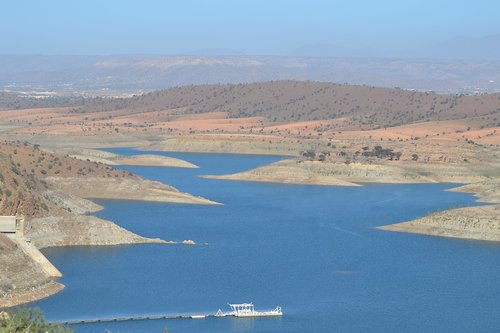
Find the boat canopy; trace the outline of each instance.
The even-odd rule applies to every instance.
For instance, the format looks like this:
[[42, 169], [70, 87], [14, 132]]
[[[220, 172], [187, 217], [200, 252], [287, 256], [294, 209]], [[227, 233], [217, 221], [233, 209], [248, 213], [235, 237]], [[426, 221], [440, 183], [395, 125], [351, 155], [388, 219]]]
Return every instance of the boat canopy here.
[[229, 305], [233, 311], [239, 314], [246, 314], [253, 313], [255, 312], [253, 303], [242, 303], [240, 304], [229, 304]]

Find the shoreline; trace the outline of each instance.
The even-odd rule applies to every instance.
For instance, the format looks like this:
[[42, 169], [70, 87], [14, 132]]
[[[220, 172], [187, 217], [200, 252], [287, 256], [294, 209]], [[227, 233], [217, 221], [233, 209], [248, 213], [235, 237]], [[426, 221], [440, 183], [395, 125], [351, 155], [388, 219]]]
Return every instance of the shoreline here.
[[[0, 246], [4, 244], [5, 250], [0, 257], [1, 264], [7, 274], [2, 277], [6, 287], [0, 290], [0, 308], [11, 307], [32, 302], [53, 295], [64, 289], [64, 285], [57, 281], [62, 275], [58, 270], [39, 250], [51, 247], [90, 246], [108, 246], [146, 244], [157, 244], [194, 246], [198, 244], [191, 240], [175, 241], [168, 241], [157, 238], [142, 237], [110, 221], [87, 214], [96, 212], [104, 208], [92, 201], [84, 198], [89, 196], [107, 199], [151, 201], [190, 204], [221, 205], [210, 200], [181, 192], [175, 188], [159, 182], [151, 181], [136, 177], [122, 178], [108, 178], [46, 177], [48, 187], [42, 194], [44, 198], [55, 205], [51, 215], [26, 219], [23, 237], [0, 234]], [[20, 264], [30, 272], [25, 277], [16, 275], [10, 268]]]
[[448, 170], [444, 166], [427, 165], [373, 165], [356, 163], [348, 165], [318, 162], [300, 161], [288, 159], [239, 173], [224, 175], [206, 175], [201, 177], [208, 179], [218, 179], [238, 181], [276, 183], [281, 184], [317, 185], [326, 186], [362, 186], [366, 184], [449, 184], [453, 186], [445, 191], [467, 193], [476, 197], [476, 201], [492, 204], [481, 206], [471, 206], [458, 209], [450, 209], [439, 212], [410, 221], [377, 227], [377, 229], [398, 232], [422, 234], [436, 236], [496, 242], [500, 242], [500, 179], [471, 174], [460, 166], [454, 166]]
[[[415, 166], [401, 163], [397, 164], [372, 164], [356, 162], [348, 164], [335, 162], [305, 161], [295, 158], [282, 160], [249, 170], [232, 174], [218, 175], [203, 175], [201, 178], [278, 183], [286, 183], [310, 185], [345, 186], [359, 186], [365, 183], [402, 184], [413, 184], [446, 183], [464, 185], [479, 182], [485, 178], [475, 175], [455, 174], [446, 170], [442, 166], [430, 165], [419, 165]], [[423, 171], [428, 167], [428, 170], [437, 169], [432, 171]]]
[[496, 179], [482, 182], [462, 185], [448, 189], [445, 191], [467, 193], [477, 198], [476, 201], [485, 205], [463, 207], [463, 208], [450, 209], [438, 212], [409, 221], [377, 227], [377, 229], [398, 232], [423, 234], [431, 236], [437, 236], [473, 240], [495, 242], [500, 242], [500, 180]]
[[[484, 194], [484, 189], [489, 184], [477, 182], [466, 182], [462, 185], [455, 181], [432, 180], [427, 176], [415, 177], [413, 173], [402, 177], [401, 173], [392, 178], [392, 182], [387, 182], [384, 172], [399, 170], [394, 168], [387, 168], [371, 165], [356, 164], [349, 166], [343, 166], [337, 171], [341, 173], [352, 168], [364, 171], [366, 176], [371, 172], [372, 179], [377, 181], [368, 181], [354, 174], [345, 180], [340, 177], [324, 176], [329, 177], [327, 182], [320, 178], [311, 178], [321, 165], [315, 162], [305, 162], [299, 163], [294, 159], [285, 159], [280, 161], [255, 169], [231, 175], [222, 175], [214, 176], [206, 175], [201, 177], [208, 179], [223, 179], [240, 181], [280, 183], [285, 184], [319, 185], [330, 186], [362, 186], [353, 180], [365, 183], [389, 183], [395, 184], [422, 183], [451, 183], [457, 186], [446, 190], [449, 191], [460, 191], [473, 194], [480, 200], [490, 200], [489, 202], [499, 203], [495, 196], [491, 197]], [[102, 185], [101, 177], [95, 181], [86, 179], [83, 183], [84, 187], [78, 186], [78, 192], [70, 189], [81, 183], [80, 179], [57, 179], [49, 179], [49, 183], [59, 183], [57, 191], [65, 203], [72, 207], [80, 207], [80, 214], [94, 212], [104, 208], [92, 202], [93, 206], [81, 202], [75, 203], [75, 198], [86, 201], [90, 197], [102, 199], [155, 201], [172, 202], [168, 200], [161, 200], [164, 190], [183, 197], [184, 193], [160, 183], [142, 179], [143, 185], [147, 184], [153, 190], [150, 196], [145, 196], [141, 191], [140, 199], [136, 196], [130, 195], [130, 191], [125, 191], [131, 184], [121, 184], [120, 189], [111, 191], [105, 195], [95, 196], [87, 195], [95, 186]], [[115, 228], [123, 229], [124, 235], [132, 234], [131, 238], [125, 241], [104, 239], [88, 239], [81, 241], [68, 238], [63, 242], [58, 243], [51, 240], [50, 235], [41, 233], [38, 237], [34, 237], [33, 241], [38, 249], [53, 247], [78, 246], [110, 246], [154, 243], [159, 244], [172, 244], [195, 245], [192, 241], [177, 242], [146, 238], [132, 233], [109, 221], [101, 220], [106, 223], [105, 228], [100, 230], [110, 230], [112, 234], [116, 234]], [[492, 239], [484, 239], [484, 232], [476, 238], [470, 236], [470, 231], [461, 233], [459, 229], [447, 228], [438, 228], [432, 225], [426, 228], [422, 224], [426, 217], [422, 217], [413, 221], [378, 227], [377, 229], [439, 236], [492, 241], [500, 241], [500, 237]], [[32, 302], [52, 295], [62, 290], [65, 286], [55, 281], [50, 281], [46, 287], [24, 292], [18, 296], [11, 295], [7, 297], [11, 306]], [[293, 168], [282, 173], [280, 178], [266, 178], [258, 174], [253, 179], [247, 176], [256, 170], [262, 169], [271, 174], [276, 164], [287, 167], [291, 164], [308, 167], [306, 177], [297, 180], [296, 175], [297, 168]], [[435, 214], [438, 221], [444, 216], [449, 219], [448, 213], [462, 215], [472, 209], [485, 206], [475, 206], [452, 210], [446, 210]], [[89, 228], [89, 222], [96, 223], [94, 216], [72, 215], [73, 220], [80, 218], [80, 222], [84, 221], [85, 228]], [[189, 195], [192, 204], [220, 204], [203, 198], [199, 198]], [[45, 230], [53, 230], [54, 225], [65, 224], [64, 222], [38, 221], [45, 226]], [[499, 214], [500, 208], [492, 208], [490, 213]], [[417, 178], [418, 182], [408, 182], [407, 176], [410, 179]], [[498, 183], [489, 186], [494, 189], [498, 188]], [[493, 220], [499, 222], [498, 215], [494, 215]], [[57, 236], [65, 235], [56, 229]], [[0, 303], [0, 309], [6, 303]], [[135, 184], [135, 189], [142, 187]]]
[[63, 290], [65, 286], [57, 280], [63, 276], [55, 265], [43, 254], [42, 250], [50, 248], [93, 247], [106, 247], [142, 245], [148, 244], [196, 246], [208, 244], [199, 244], [191, 240], [175, 241], [144, 237], [123, 228], [113, 222], [90, 216], [77, 215], [68, 218], [72, 220], [80, 220], [80, 225], [89, 233], [100, 234], [100, 237], [82, 237], [80, 232], [73, 229], [65, 233], [54, 229], [54, 225], [59, 226], [66, 224], [58, 217], [48, 217], [29, 220], [28, 224], [42, 224], [42, 232], [39, 231], [35, 234], [28, 232], [26, 237], [6, 236], [15, 244], [15, 248], [20, 250], [26, 263], [32, 266], [35, 273], [40, 278], [47, 281], [38, 285], [34, 285], [28, 282], [20, 289], [15, 289], [0, 297], [0, 309], [9, 308], [37, 301], [52, 296]]
[[425, 235], [469, 240], [493, 242], [497, 243], [500, 242], [500, 205], [486, 205], [482, 206], [472, 206], [441, 211], [410, 221], [377, 227], [375, 229], [396, 232], [421, 234]]
[[6, 309], [26, 304], [40, 300], [54, 295], [58, 293], [64, 289], [64, 285], [55, 281], [51, 281], [47, 283], [32, 290], [25, 291], [21, 293], [8, 295], [6, 297], [0, 298], [0, 309]]
[[[17, 142], [17, 146], [6, 143], [5, 157], [2, 172], [19, 181], [9, 183], [9, 191], [17, 195], [18, 182], [26, 189], [22, 198], [16, 196], [7, 214], [15, 214], [26, 196], [35, 198], [25, 206], [32, 207], [27, 216], [38, 216], [27, 220], [27, 236], [38, 249], [69, 246], [109, 246], [152, 243], [194, 245], [192, 241], [174, 242], [141, 237], [112, 222], [86, 215], [104, 208], [86, 199], [133, 200], [195, 204], [222, 204], [181, 192], [167, 185], [139, 178], [123, 171], [119, 174], [110, 166], [127, 165], [196, 168], [197, 166], [183, 160], [155, 155], [154, 151], [217, 154], [276, 155], [288, 159], [232, 175], [200, 176], [204, 178], [284, 184], [335, 186], [361, 186], [366, 183], [398, 184], [439, 183], [465, 184], [446, 190], [473, 193], [479, 200], [499, 204], [500, 172], [500, 126], [494, 117], [498, 101], [495, 95], [460, 96], [432, 94], [396, 89], [291, 81], [278, 81], [245, 85], [230, 85], [215, 97], [207, 86], [181, 87], [182, 95], [147, 94], [128, 100], [119, 108], [106, 100], [75, 108], [47, 108], [40, 118], [40, 109], [6, 110], [1, 120], [6, 127], [2, 134], [3, 139]], [[484, 238], [500, 227], [500, 204], [491, 208], [468, 207], [440, 212], [414, 220], [377, 229], [468, 239], [472, 236]], [[18, 252], [10, 258], [0, 257], [0, 273], [16, 268], [14, 258], [27, 274], [22, 285], [14, 275], [22, 275], [14, 269], [0, 277], [0, 295], [19, 287], [20, 297], [48, 297], [65, 287], [54, 281], [47, 281], [49, 273], [27, 255], [21, 258], [20, 249], [12, 249]], [[127, 156], [101, 151], [94, 148], [132, 147], [154, 154]], [[32, 175], [44, 180], [32, 195], [24, 183]], [[21, 152], [27, 141], [37, 145], [28, 155]], [[489, 177], [498, 181], [490, 188]], [[58, 156], [44, 156], [51, 151]], [[0, 233], [0, 248], [4, 245]]]
[[[113, 166], [127, 165], [136, 166], [155, 166], [181, 168], [199, 168], [199, 166], [181, 159], [162, 155], [148, 154], [124, 155], [110, 152], [103, 150], [79, 147], [81, 148], [74, 147], [76, 148], [71, 148], [57, 149], [59, 154], [64, 153], [72, 157], [83, 160], [87, 160]], [[126, 147], [129, 148], [136, 149], [136, 147]], [[52, 149], [51, 151], [55, 151], [56, 149]]]
[[233, 177], [233, 175], [203, 175], [199, 178], [209, 179], [222, 180], [235, 181], [248, 182], [267, 183], [274, 184], [291, 185], [314, 186], [323, 186], [356, 187], [363, 186], [363, 185], [340, 180], [341, 179], [333, 179], [328, 182], [318, 182], [314, 181], [306, 182], [290, 179], [278, 179], [266, 178], [252, 179]]
[[[76, 177], [46, 177], [45, 181], [50, 185], [52, 190], [73, 196], [86, 199], [106, 199], [129, 200], [148, 201], [170, 203], [196, 204], [213, 205], [220, 205], [220, 203], [201, 197], [182, 192], [175, 188], [160, 182], [140, 178], [128, 179], [89, 177], [82, 178]], [[99, 187], [99, 191], [94, 190]]]

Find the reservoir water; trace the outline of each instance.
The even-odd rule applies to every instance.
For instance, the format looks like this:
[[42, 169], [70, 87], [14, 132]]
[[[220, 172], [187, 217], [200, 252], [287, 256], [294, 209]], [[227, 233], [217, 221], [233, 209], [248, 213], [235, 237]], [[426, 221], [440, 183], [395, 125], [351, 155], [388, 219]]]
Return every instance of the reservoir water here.
[[[97, 214], [141, 235], [179, 241], [189, 239], [209, 245], [194, 246], [172, 245], [135, 245], [127, 246], [52, 248], [43, 251], [63, 274], [61, 281], [66, 287], [61, 293], [33, 304], [41, 308], [49, 320], [58, 321], [119, 316], [188, 313], [213, 313], [220, 308], [227, 310], [227, 303], [255, 302], [257, 309], [271, 309], [280, 304], [285, 315], [281, 318], [238, 319], [234, 318], [183, 319], [74, 325], [75, 332], [161, 332], [167, 328], [169, 332], [483, 332], [500, 331], [500, 248], [499, 244], [380, 231], [374, 227], [409, 220], [439, 210], [476, 204], [474, 196], [444, 191], [453, 185], [368, 185], [360, 187], [335, 187], [270, 184], [203, 179], [198, 175], [234, 173], [276, 161], [281, 157], [207, 154], [156, 153], [180, 158], [201, 166], [197, 169], [154, 167], [122, 167], [149, 179], [164, 181], [184, 191], [220, 202], [225, 205], [210, 206], [124, 201], [97, 200], [105, 208]], [[129, 149], [114, 149], [110, 151], [126, 154], [139, 153]]]

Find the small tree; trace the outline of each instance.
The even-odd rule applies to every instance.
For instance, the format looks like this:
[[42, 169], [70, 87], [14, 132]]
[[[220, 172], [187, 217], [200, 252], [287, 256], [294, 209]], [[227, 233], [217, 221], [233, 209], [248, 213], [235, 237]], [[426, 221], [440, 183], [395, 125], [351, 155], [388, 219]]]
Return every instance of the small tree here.
[[74, 331], [59, 324], [52, 324], [47, 322], [43, 316], [40, 310], [33, 310], [25, 308], [21, 308], [16, 311], [18, 312], [6, 313], [0, 313], [0, 332], [16, 332], [39, 333], [70, 333]]

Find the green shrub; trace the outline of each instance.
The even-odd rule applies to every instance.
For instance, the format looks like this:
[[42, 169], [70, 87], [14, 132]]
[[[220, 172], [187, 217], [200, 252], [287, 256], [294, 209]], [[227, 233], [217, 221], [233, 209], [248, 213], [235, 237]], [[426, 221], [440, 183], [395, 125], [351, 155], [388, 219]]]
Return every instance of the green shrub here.
[[39, 309], [33, 310], [25, 308], [20, 308], [15, 312], [11, 312], [6, 315], [2, 313], [0, 316], [0, 333], [7, 333], [21, 332], [32, 333], [68, 333], [73, 332], [73, 330], [66, 328], [59, 324], [52, 324], [47, 322]]

